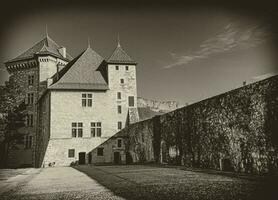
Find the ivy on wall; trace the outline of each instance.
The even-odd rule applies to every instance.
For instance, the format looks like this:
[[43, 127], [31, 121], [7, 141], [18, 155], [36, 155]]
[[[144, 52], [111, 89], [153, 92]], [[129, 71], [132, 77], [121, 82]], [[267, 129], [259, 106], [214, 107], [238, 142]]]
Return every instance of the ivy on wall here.
[[278, 169], [278, 84], [278, 75], [268, 79], [239, 88], [217, 96], [210, 98], [151, 119], [133, 124], [127, 128], [122, 130], [127, 132], [128, 137], [127, 141], [128, 145], [127, 151], [131, 153], [135, 162], [154, 162], [183, 165], [191, 167], [196, 167], [235, 171], [249, 173], [262, 173], [274, 171]]

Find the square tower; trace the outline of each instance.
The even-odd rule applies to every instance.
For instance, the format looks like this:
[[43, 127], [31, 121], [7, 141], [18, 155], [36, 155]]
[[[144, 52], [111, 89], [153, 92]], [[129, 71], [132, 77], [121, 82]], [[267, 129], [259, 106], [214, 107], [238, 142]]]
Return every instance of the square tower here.
[[26, 122], [23, 132], [24, 136], [24, 144], [18, 145], [16, 149], [10, 149], [8, 157], [8, 167], [34, 166], [36, 139], [37, 125], [38, 127], [37, 118], [37, 99], [39, 98], [46, 88], [47, 79], [51, 77], [59, 70], [65, 66], [72, 58], [66, 51], [66, 48], [60, 46], [47, 35], [47, 36], [23, 53], [15, 58], [4, 63], [10, 75], [10, 82], [16, 85], [18, 94], [16, 100], [16, 104], [20, 104], [23, 100], [27, 106], [26, 111], [27, 109]]
[[139, 121], [139, 117], [137, 107], [137, 93], [136, 72], [136, 68], [137, 64], [126, 52], [121, 46], [119, 40], [117, 46], [107, 61], [108, 63], [107, 67], [108, 75], [108, 82], [110, 90], [113, 92], [116, 99], [117, 104], [117, 112], [119, 123], [119, 130], [129, 124], [134, 123]]

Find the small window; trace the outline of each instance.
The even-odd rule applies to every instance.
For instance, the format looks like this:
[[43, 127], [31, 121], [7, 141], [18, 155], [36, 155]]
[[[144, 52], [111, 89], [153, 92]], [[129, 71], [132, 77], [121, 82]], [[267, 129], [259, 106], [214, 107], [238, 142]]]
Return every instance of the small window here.
[[27, 103], [28, 105], [32, 105], [34, 102], [34, 94], [32, 93], [28, 93], [27, 96]]
[[78, 137], [76, 136], [80, 137], [83, 137], [83, 123], [79, 122], [80, 123], [73, 122], [72, 125], [72, 137]]
[[33, 125], [33, 114], [27, 114], [26, 119], [26, 124], [28, 127], [32, 127]]
[[122, 113], [122, 109], [121, 105], [118, 105], [118, 113], [121, 114]]
[[122, 146], [122, 140], [120, 139], [118, 139], [117, 144], [117, 145], [120, 149]]
[[117, 99], [121, 99], [121, 92], [118, 92], [117, 95]]
[[120, 83], [124, 84], [122, 83], [124, 83], [124, 79], [120, 79]]
[[102, 126], [101, 122], [91, 122], [91, 137], [101, 137], [102, 131]]
[[115, 69], [118, 70], [119, 70], [119, 66], [115, 66]]
[[68, 157], [71, 158], [75, 157], [75, 149], [69, 149], [68, 152]]
[[28, 85], [34, 85], [34, 75], [28, 75]]
[[82, 96], [82, 107], [92, 107], [92, 94], [90, 93], [83, 93]]
[[119, 121], [118, 124], [118, 130], [121, 130], [122, 128], [122, 122]]
[[125, 67], [127, 72], [129, 70], [129, 66], [128, 66]]
[[103, 156], [104, 152], [104, 148], [97, 148], [97, 156]]
[[129, 107], [134, 107], [134, 96], [130, 96], [129, 95], [128, 100]]
[[32, 144], [33, 136], [31, 135], [26, 135], [24, 139], [24, 143], [25, 149], [29, 149], [32, 148]]

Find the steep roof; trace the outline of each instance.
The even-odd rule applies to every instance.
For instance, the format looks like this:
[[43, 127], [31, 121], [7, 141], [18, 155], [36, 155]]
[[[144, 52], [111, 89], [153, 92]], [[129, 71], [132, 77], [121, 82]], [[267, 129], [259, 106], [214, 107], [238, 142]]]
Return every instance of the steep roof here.
[[47, 36], [37, 43], [32, 47], [27, 50], [26, 51], [15, 58], [7, 61], [6, 63], [16, 61], [32, 58], [37, 54], [50, 55], [63, 59], [71, 60], [72, 58], [67, 52], [66, 57], [66, 58], [63, 57], [58, 50], [58, 49], [62, 47], [59, 45], [54, 41], [47, 35]]
[[111, 56], [109, 57], [108, 62], [109, 63], [115, 63], [132, 64], [136, 64], [136, 62], [124, 51], [119, 42], [118, 43], [118, 44]]
[[101, 90], [105, 90], [109, 89], [107, 83], [101, 73], [98, 69], [104, 60], [101, 56], [89, 47], [87, 49], [74, 59], [70, 62], [57, 74], [53, 76], [54, 83], [48, 89], [70, 89]]

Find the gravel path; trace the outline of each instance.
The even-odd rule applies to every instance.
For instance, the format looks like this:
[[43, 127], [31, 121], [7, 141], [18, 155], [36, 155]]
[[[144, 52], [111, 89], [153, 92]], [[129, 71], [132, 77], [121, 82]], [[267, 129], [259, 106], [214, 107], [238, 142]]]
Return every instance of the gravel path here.
[[230, 200], [234, 199], [243, 200], [263, 199], [266, 200], [271, 199], [269, 193], [274, 192], [263, 186], [267, 181], [267, 179], [257, 178], [254, 176], [249, 179], [248, 177], [240, 178], [231, 174], [219, 172], [215, 173], [200, 170], [194, 171], [169, 167], [137, 165], [107, 166], [94, 166], [84, 165], [73, 168], [69, 167], [62, 167], [38, 169], [32, 169], [10, 170], [6, 171], [0, 170], [0, 199], [4, 200], [8, 199], [17, 200], [21, 199], [28, 200], [41, 199], [39, 200], [54, 199], [59, 199], [63, 200], [68, 199], [80, 199], [84, 200], [91, 199], [97, 200], [105, 199], [150, 200], [162, 200], [167, 199], [176, 200], [180, 199], [193, 200]]
[[0, 199], [27, 199], [25, 200], [34, 199], [98, 199], [123, 199], [115, 195], [108, 189], [98, 183], [94, 180], [89, 177], [85, 174], [80, 172], [77, 170], [70, 167], [59, 167], [55, 168], [49, 168], [41, 169], [39, 173], [35, 174], [34, 176], [30, 175], [29, 177], [25, 179], [24, 183], [19, 184], [12, 189], [8, 193], [7, 191], [0, 196]]

